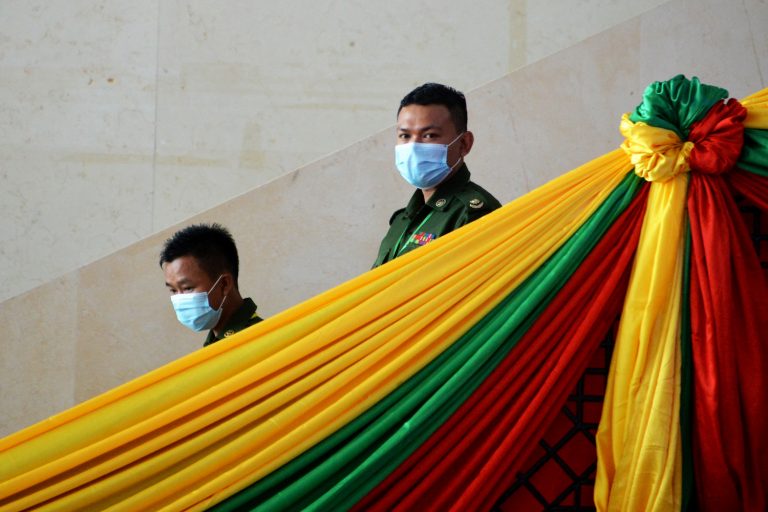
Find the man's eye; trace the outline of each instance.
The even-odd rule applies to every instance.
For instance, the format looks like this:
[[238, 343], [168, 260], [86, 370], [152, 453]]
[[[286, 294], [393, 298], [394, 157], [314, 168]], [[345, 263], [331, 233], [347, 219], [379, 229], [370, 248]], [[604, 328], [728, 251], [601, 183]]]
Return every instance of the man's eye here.
[[409, 135], [404, 133], [402, 133], [398, 135], [399, 140], [400, 139], [408, 139], [409, 137]]

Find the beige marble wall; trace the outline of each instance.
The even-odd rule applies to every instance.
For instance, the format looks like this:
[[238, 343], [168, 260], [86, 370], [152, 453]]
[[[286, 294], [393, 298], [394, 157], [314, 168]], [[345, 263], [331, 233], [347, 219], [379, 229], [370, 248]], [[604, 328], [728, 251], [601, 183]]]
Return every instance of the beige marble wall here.
[[[161, 40], [157, 81], [147, 80], [145, 95], [156, 96], [156, 112], [141, 110], [137, 93], [118, 89], [125, 79], [108, 66], [82, 75], [86, 85], [92, 77], [103, 103], [89, 104], [76, 71], [55, 62], [64, 59], [45, 42], [40, 60], [52, 69], [48, 81], [70, 74], [72, 103], [62, 117], [103, 122], [101, 143], [87, 130], [61, 129], [60, 114], [35, 113], [34, 105], [61, 110], [67, 102], [46, 102], [45, 80], [29, 84], [30, 101], [25, 102], [19, 86], [0, 88], [3, 112], [11, 112], [18, 133], [3, 125], [14, 146], [0, 139], [3, 208], [12, 203], [17, 211], [2, 215], [4, 273], [24, 274], [26, 263], [48, 270], [47, 260], [65, 259], [66, 250], [81, 251], [128, 230], [118, 221], [124, 208], [148, 217], [150, 226], [162, 218], [168, 227], [130, 232], [140, 241], [39, 287], [0, 303], [0, 319], [5, 327], [0, 364], [0, 435], [6, 434], [139, 375], [201, 346], [201, 338], [176, 324], [156, 260], [161, 242], [181, 225], [201, 220], [222, 222], [233, 230], [242, 254], [241, 290], [254, 298], [266, 317], [368, 269], [392, 209], [401, 207], [410, 192], [392, 169], [393, 105], [417, 77], [379, 87], [374, 76], [394, 77], [396, 66], [380, 62], [368, 75], [368, 109], [345, 110], [338, 91], [321, 80], [301, 85], [312, 73], [300, 68], [306, 49], [284, 50], [296, 69], [284, 76], [295, 83], [287, 93], [263, 76], [272, 73], [242, 48], [199, 45], [203, 39], [259, 30], [260, 25], [230, 20], [241, 10], [221, 10], [221, 16], [201, 16], [189, 3], [167, 2], [142, 6], [162, 19], [185, 18], [174, 37], [164, 34], [162, 22], [152, 31], [126, 28], [125, 37]], [[682, 72], [728, 88], [737, 97], [765, 87], [768, 74], [768, 6], [760, 0], [745, 0], [736, 6], [727, 0], [674, 1], [492, 82], [475, 72], [486, 84], [469, 92], [470, 124], [478, 139], [468, 162], [478, 182], [495, 192], [505, 202], [568, 170], [617, 146], [619, 116], [636, 105], [646, 84]], [[296, 138], [326, 135], [342, 149], [281, 176], [251, 180], [258, 160], [288, 162], [257, 148], [293, 149], [292, 134], [279, 127], [282, 110], [294, 125]], [[9, 52], [0, 50], [0, 82], [24, 83], [24, 69], [9, 65]], [[250, 82], [272, 88], [283, 99], [274, 106], [258, 108]], [[436, 78], [467, 88], [473, 77], [446, 74], [452, 62], [446, 61], [432, 69]], [[97, 202], [116, 211], [109, 235], [98, 235]], [[231, 199], [201, 213], [220, 180]], [[23, 245], [24, 237], [34, 238], [31, 220], [48, 227], [33, 250]], [[319, 116], [309, 115], [319, 104], [301, 105], [317, 92], [326, 99]], [[131, 28], [141, 7], [126, 6], [121, 19]], [[88, 186], [90, 194], [79, 194], [53, 178], [64, 172], [72, 187]], [[141, 52], [124, 59], [135, 59], [135, 84], [142, 83]], [[17, 173], [27, 176], [24, 186], [10, 192], [8, 185]], [[0, 21], [10, 6], [31, 10], [25, 2], [0, 3]], [[128, 137], [137, 126], [149, 126], [157, 135]], [[309, 11], [317, 19], [333, 12], [333, 3]], [[135, 100], [138, 111], [124, 118], [120, 106]], [[91, 10], [64, 18], [93, 20], [100, 12]], [[402, 21], [395, 16], [377, 18], [377, 24], [390, 25]], [[382, 124], [366, 128], [362, 120], [379, 115]], [[361, 63], [377, 48], [371, 43], [360, 52]], [[88, 155], [103, 166], [104, 176], [86, 162]], [[306, 33], [310, 24], [295, 24], [292, 34]], [[48, 120], [48, 124], [24, 123], [26, 116]], [[303, 155], [314, 160], [323, 150], [319, 146]], [[488, 46], [464, 58], [489, 56]], [[325, 39], [339, 37], [330, 33], [317, 36], [317, 49]], [[58, 220], [47, 225], [39, 208]], [[37, 142], [22, 152], [25, 136]], [[264, 10], [261, 20], [282, 19]], [[65, 243], [56, 239], [62, 231], [73, 238]], [[426, 37], [413, 51], [432, 45]], [[342, 122], [328, 122], [338, 109]], [[6, 49], [9, 37], [1, 35], [0, 48]], [[60, 38], [61, 52], [73, 50]], [[88, 51], [109, 52], [97, 44]], [[247, 128], [257, 118], [261, 128]], [[70, 215], [95, 222], [75, 222]], [[20, 166], [9, 172], [8, 160]], [[502, 52], [506, 68], [511, 54]], [[33, 37], [45, 41], [44, 30]]]
[[385, 2], [342, 2], [330, 0], [296, 0], [291, 2], [183, 0], [78, 0], [45, 2], [6, 0], [0, 3], [0, 283], [0, 301], [10, 298], [359, 140], [393, 123], [393, 107], [406, 90], [427, 80], [444, 81], [469, 90], [656, 5], [663, 0], [579, 0], [579, 23], [573, 23], [573, 0], [530, 2], [523, 0], [450, 0], [437, 9], [431, 4], [397, 0]]
[[9, 0], [0, 2], [0, 284], [0, 301], [43, 283], [147, 234], [153, 215], [146, 202], [153, 183], [155, 64], [157, 45], [156, 0], [129, 2], [64, 1], [40, 2]]

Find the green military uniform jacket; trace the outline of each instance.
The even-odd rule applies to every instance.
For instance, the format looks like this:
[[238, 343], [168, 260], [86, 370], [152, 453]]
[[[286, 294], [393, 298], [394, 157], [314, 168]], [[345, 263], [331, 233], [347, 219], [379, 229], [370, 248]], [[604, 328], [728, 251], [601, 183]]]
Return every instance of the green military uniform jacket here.
[[439, 185], [434, 193], [425, 205], [422, 190], [416, 190], [406, 207], [395, 212], [390, 219], [390, 228], [381, 243], [377, 258], [373, 266], [376, 267], [412, 250], [424, 245], [439, 237], [475, 220], [500, 207], [500, 202], [488, 192], [470, 180], [470, 173], [466, 165], [462, 164], [455, 174]]
[[232, 316], [222, 330], [222, 336], [217, 338], [212, 329], [208, 334], [203, 346], [207, 346], [261, 321], [263, 320], [256, 313], [257, 307], [251, 298], [245, 298], [241, 306]]

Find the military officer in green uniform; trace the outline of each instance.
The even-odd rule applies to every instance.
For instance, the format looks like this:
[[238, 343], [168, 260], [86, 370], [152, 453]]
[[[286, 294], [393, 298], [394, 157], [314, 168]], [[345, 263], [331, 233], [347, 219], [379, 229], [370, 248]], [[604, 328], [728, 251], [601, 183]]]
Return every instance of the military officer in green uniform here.
[[461, 92], [442, 84], [428, 83], [414, 89], [402, 99], [397, 116], [397, 144], [395, 148], [395, 164], [403, 178], [417, 189], [404, 209], [396, 211], [391, 217], [389, 230], [382, 241], [374, 267], [381, 265], [401, 255], [424, 245], [500, 207], [499, 201], [481, 187], [470, 180], [470, 173], [463, 159], [470, 152], [474, 139], [472, 132], [467, 130], [467, 113], [465, 97]]
[[214, 223], [189, 226], [177, 232], [166, 241], [160, 256], [160, 265], [164, 274], [166, 286], [171, 293], [171, 301], [179, 322], [195, 331], [209, 330], [204, 346], [218, 341], [262, 320], [256, 313], [257, 306], [252, 299], [241, 297], [238, 286], [239, 260], [234, 239], [226, 228]]

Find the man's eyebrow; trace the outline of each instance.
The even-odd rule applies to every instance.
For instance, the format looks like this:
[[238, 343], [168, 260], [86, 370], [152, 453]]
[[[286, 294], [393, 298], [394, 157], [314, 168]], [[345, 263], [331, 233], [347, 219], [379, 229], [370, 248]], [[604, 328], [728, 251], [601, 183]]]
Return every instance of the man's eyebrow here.
[[410, 129], [399, 126], [397, 127], [398, 131], [425, 131], [439, 129], [441, 128], [437, 125], [426, 125], [428, 126], [413, 128], [415, 129]]
[[[186, 278], [182, 278], [176, 283], [179, 285], [184, 285], [189, 283], [189, 280]], [[167, 282], [165, 283], [166, 287], [173, 287], [173, 285]]]

